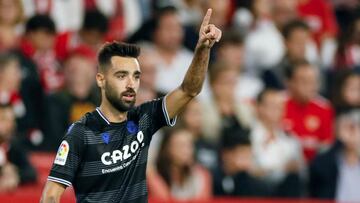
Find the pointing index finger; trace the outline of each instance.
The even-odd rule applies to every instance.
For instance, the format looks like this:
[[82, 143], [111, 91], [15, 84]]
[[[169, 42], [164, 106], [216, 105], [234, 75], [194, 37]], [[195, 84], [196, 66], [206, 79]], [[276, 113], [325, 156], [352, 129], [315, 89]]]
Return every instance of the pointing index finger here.
[[209, 8], [206, 13], [206, 14], [203, 19], [203, 21], [201, 25], [203, 27], [209, 24], [212, 12], [212, 10], [213, 9]]

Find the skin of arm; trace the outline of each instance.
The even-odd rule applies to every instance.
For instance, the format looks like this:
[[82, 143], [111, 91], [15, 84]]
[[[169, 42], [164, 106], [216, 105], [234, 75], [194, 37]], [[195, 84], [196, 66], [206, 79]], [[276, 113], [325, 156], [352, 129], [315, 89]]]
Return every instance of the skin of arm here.
[[211, 47], [220, 40], [222, 34], [220, 29], [218, 29], [214, 24], [209, 24], [211, 16], [212, 9], [208, 9], [206, 14], [201, 25], [199, 33], [199, 39], [197, 44], [192, 62], [187, 72], [181, 85], [177, 88], [169, 93], [166, 97], [166, 107], [168, 114], [171, 119], [178, 115], [191, 100], [200, 93], [205, 79], [208, 67]]
[[60, 199], [66, 188], [65, 186], [59, 183], [54, 182], [50, 181], [47, 181], [41, 198], [40, 203], [59, 203], [60, 201]]

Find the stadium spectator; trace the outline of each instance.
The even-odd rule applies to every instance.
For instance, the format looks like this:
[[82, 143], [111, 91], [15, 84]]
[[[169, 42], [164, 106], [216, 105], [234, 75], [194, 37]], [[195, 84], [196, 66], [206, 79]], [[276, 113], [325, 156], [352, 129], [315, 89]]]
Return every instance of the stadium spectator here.
[[335, 59], [335, 69], [351, 69], [356, 68], [360, 69], [360, 16], [359, 14], [352, 22], [349, 28], [340, 36], [339, 43]]
[[300, 17], [304, 19], [310, 27], [314, 38], [316, 42], [320, 45], [328, 38], [336, 38], [338, 30], [337, 24], [332, 5], [331, 1], [321, 0], [299, 0], [297, 9]]
[[0, 104], [0, 166], [1, 170], [0, 181], [0, 192], [5, 192], [14, 190], [20, 184], [32, 182], [36, 181], [36, 171], [31, 165], [28, 159], [27, 154], [17, 134], [16, 129], [15, 114], [11, 105], [9, 104]]
[[203, 3], [201, 0], [181, 0], [179, 1], [173, 1], [176, 7], [179, 11], [180, 17], [185, 26], [198, 26], [201, 22], [201, 17], [203, 13], [202, 9]]
[[60, 60], [64, 60], [72, 50], [80, 46], [86, 46], [92, 49], [95, 54], [100, 47], [105, 41], [106, 34], [108, 30], [108, 19], [100, 11], [96, 10], [85, 11], [81, 29], [78, 31], [70, 31], [62, 33], [58, 36], [55, 43], [56, 55]]
[[24, 19], [23, 12], [23, 8], [21, 0], [1, 0], [0, 3], [0, 52], [7, 51], [14, 48], [18, 47], [18, 45], [19, 39], [22, 33], [22, 29], [21, 24], [22, 23]]
[[210, 74], [209, 81], [212, 92], [212, 97], [207, 101], [202, 103], [203, 109], [203, 125], [202, 123], [204, 138], [214, 144], [218, 144], [221, 135], [223, 131], [231, 130], [245, 129], [249, 128], [253, 118], [252, 106], [251, 106], [250, 102], [238, 100], [235, 95], [236, 85], [238, 81], [239, 70], [228, 66], [225, 62], [218, 61], [210, 66]]
[[273, 89], [265, 89], [258, 95], [256, 108], [257, 110], [257, 122], [252, 127], [250, 135], [256, 168], [260, 172], [263, 179], [275, 188], [279, 188], [275, 196], [299, 197], [302, 192], [302, 181], [301, 173], [304, 168], [301, 146], [296, 139], [287, 133], [282, 126], [282, 121], [284, 110], [285, 98], [283, 92]]
[[247, 72], [245, 69], [245, 51], [243, 37], [240, 32], [234, 29], [226, 30], [223, 35], [222, 40], [218, 43], [217, 48], [216, 57], [218, 60], [222, 60], [227, 63], [230, 67], [235, 69], [239, 71], [238, 77], [238, 81], [235, 90], [236, 98], [240, 100], [249, 100], [255, 99], [257, 94], [260, 92], [263, 87], [262, 81]]
[[286, 53], [285, 57], [290, 61], [301, 60], [305, 59], [313, 63], [316, 63], [316, 48], [311, 38], [310, 33], [309, 27], [304, 21], [298, 20], [291, 21], [283, 27], [282, 32], [283, 36], [285, 40], [286, 49]]
[[56, 57], [55, 48], [54, 46], [55, 44], [56, 31], [54, 22], [49, 16], [45, 15], [37, 15], [32, 17], [27, 21], [26, 26], [26, 31], [23, 39], [21, 43], [21, 49], [24, 55], [28, 58], [34, 61], [37, 67], [37, 71], [39, 75], [41, 83], [45, 93], [49, 94], [55, 92], [59, 90], [63, 87], [64, 80], [62, 71], [59, 63]]
[[309, 25], [313, 38], [318, 48], [321, 58], [321, 65], [328, 67], [333, 64], [333, 58], [336, 51], [336, 39], [338, 31], [338, 26], [333, 8], [332, 2], [325, 0], [299, 0], [298, 3], [298, 8], [297, 8], [299, 16]]
[[357, 108], [360, 108], [360, 75], [350, 70], [346, 70], [342, 71], [337, 71], [335, 76], [336, 78], [333, 89], [332, 101], [337, 114], [343, 112], [341, 111], [346, 111]]
[[316, 47], [313, 42], [311, 38], [311, 34], [308, 25], [304, 22], [300, 20], [294, 20], [284, 25], [282, 32], [286, 49], [285, 54], [280, 62], [272, 68], [268, 70], [265, 70], [262, 76], [265, 84], [269, 87], [278, 88], [285, 88], [285, 72], [287, 68], [291, 68], [292, 64], [296, 62], [296, 61], [307, 60], [315, 64], [317, 63], [316, 58]]
[[142, 74], [141, 74], [139, 91], [141, 92], [137, 97], [136, 103], [139, 105], [143, 103], [165, 95], [164, 93], [157, 91], [156, 86], [156, 75], [157, 73], [156, 66], [158, 59], [157, 55], [149, 49], [148, 49], [144, 47], [142, 50], [138, 60], [140, 65]]
[[64, 64], [65, 84], [65, 88], [61, 91], [51, 95], [47, 96], [46, 101], [45, 136], [44, 145], [40, 147], [45, 150], [50, 150], [55, 151], [60, 143], [61, 139], [68, 128], [71, 124], [81, 118], [85, 113], [90, 112], [95, 109], [96, 105], [99, 104], [99, 96], [94, 88], [94, 80], [96, 72], [96, 63], [95, 59], [96, 57], [90, 49], [86, 47], [79, 47], [71, 52]]
[[[297, 18], [296, 11], [296, 4], [297, 0], [277, 0], [270, 2], [261, 0], [252, 1], [254, 7], [253, 11], [255, 17], [253, 29], [249, 31], [245, 40], [246, 56], [246, 66], [247, 70], [254, 74], [259, 75], [261, 74], [263, 70], [273, 67], [280, 62], [285, 53], [285, 46], [280, 31], [283, 29], [284, 25]], [[261, 11], [264, 10], [270, 10], [270, 16], [264, 16]]]
[[24, 59], [21, 54], [15, 52], [13, 53], [6, 53], [0, 54], [0, 103], [4, 104], [9, 103], [13, 106], [17, 124], [18, 131], [26, 137], [34, 144], [40, 143], [42, 135], [40, 130], [41, 126], [41, 114], [42, 110], [41, 106], [42, 102], [42, 93], [36, 71], [32, 64]]
[[20, 66], [19, 61], [14, 55], [8, 54], [2, 54], [0, 57], [0, 103], [4, 104], [9, 103], [14, 107], [15, 115], [19, 119], [25, 116], [26, 110], [22, 99], [20, 93], [21, 82], [22, 74]]
[[106, 2], [97, 0], [95, 1], [91, 0], [87, 2], [96, 2], [96, 7], [92, 8], [93, 9], [97, 8], [108, 17], [109, 21], [108, 31], [106, 35], [106, 41], [120, 40], [119, 41], [126, 39], [125, 38], [133, 33], [141, 26], [143, 19], [150, 17], [149, 15], [151, 14], [149, 9], [151, 2], [147, 1], [125, 1], [111, 0]]
[[47, 15], [52, 17], [56, 25], [56, 29], [62, 32], [70, 30], [76, 30], [80, 27], [81, 23], [82, 16], [84, 12], [86, 4], [83, 0], [64, 1], [50, 0], [22, 0], [24, 7], [24, 13], [26, 18], [30, 18], [36, 15]]
[[188, 105], [182, 113], [179, 118], [179, 122], [181, 126], [181, 124], [188, 130], [192, 133], [195, 144], [195, 157], [196, 161], [200, 163], [203, 166], [210, 170], [214, 169], [218, 165], [217, 148], [216, 146], [205, 139], [202, 132], [202, 117], [204, 113], [201, 111], [203, 110], [201, 104], [198, 100], [192, 100]]
[[319, 73], [318, 69], [306, 61], [296, 62], [290, 69], [289, 67], [286, 72], [289, 96], [286, 102], [285, 115], [284, 122], [287, 130], [289, 130], [295, 135], [296, 135], [301, 142], [305, 157], [307, 161], [311, 161], [319, 150], [329, 147], [333, 140], [333, 109], [330, 103], [326, 99], [321, 97], [318, 93], [319, 87]]
[[171, 90], [178, 87], [179, 85], [178, 81], [182, 81], [184, 74], [185, 76], [186, 70], [184, 67], [186, 67], [191, 64], [192, 53], [188, 50], [183, 47], [182, 44], [184, 37], [184, 31], [180, 21], [180, 19], [176, 9], [173, 7], [166, 7], [160, 10], [159, 10], [155, 24], [155, 29], [153, 34], [154, 50], [154, 54], [158, 55], [159, 59], [156, 66], [157, 70], [156, 81], [156, 86], [158, 91], [166, 93]]
[[221, 147], [219, 156], [221, 157], [221, 163], [213, 172], [213, 191], [215, 196], [230, 196], [234, 197], [239, 196], [251, 197], [268, 196], [271, 194], [271, 190], [266, 183], [256, 178], [253, 172], [254, 161], [252, 153], [251, 144], [248, 135], [244, 135], [243, 132], [233, 132], [229, 133], [223, 134], [221, 142]]
[[268, 5], [271, 7], [271, 16], [279, 30], [282, 30], [284, 26], [290, 22], [290, 21], [294, 20], [298, 17], [297, 8], [298, 4], [298, 0], [276, 0], [271, 4]]
[[312, 163], [310, 167], [310, 194], [312, 198], [331, 199], [336, 199], [337, 202], [360, 202], [360, 194], [358, 191], [360, 180], [360, 158], [359, 154], [360, 144], [360, 111], [356, 111], [342, 112], [337, 118], [337, 137], [338, 141], [327, 151], [319, 155]]
[[200, 201], [209, 199], [212, 195], [211, 189], [212, 185], [211, 177], [208, 171], [193, 161], [194, 149], [194, 144], [193, 135], [187, 129], [179, 127], [179, 128], [172, 129], [165, 133], [156, 162], [156, 167], [147, 171], [148, 175], [149, 192], [149, 196], [159, 200], [185, 200]]

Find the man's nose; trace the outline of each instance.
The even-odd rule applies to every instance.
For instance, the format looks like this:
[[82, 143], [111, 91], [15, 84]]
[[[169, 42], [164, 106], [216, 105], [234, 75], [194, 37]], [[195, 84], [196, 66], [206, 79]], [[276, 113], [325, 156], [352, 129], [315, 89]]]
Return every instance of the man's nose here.
[[129, 77], [127, 85], [128, 88], [134, 88], [135, 84], [135, 79], [133, 77]]

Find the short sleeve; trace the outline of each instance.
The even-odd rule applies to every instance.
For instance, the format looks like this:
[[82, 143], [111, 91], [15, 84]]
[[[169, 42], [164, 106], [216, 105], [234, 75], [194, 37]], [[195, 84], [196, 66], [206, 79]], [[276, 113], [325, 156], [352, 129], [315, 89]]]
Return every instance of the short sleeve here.
[[48, 178], [49, 181], [60, 183], [66, 186], [71, 186], [73, 181], [75, 177], [76, 172], [81, 162], [82, 157], [83, 153], [84, 144], [83, 137], [84, 129], [85, 127], [81, 124], [77, 123], [71, 125], [68, 130], [61, 143], [56, 154], [56, 156]]
[[165, 96], [143, 104], [140, 106], [140, 110], [141, 114], [149, 114], [152, 126], [152, 130], [154, 134], [158, 129], [165, 126], [169, 126], [171, 127], [175, 125], [177, 117], [171, 118], [169, 116], [166, 106], [166, 96]]

